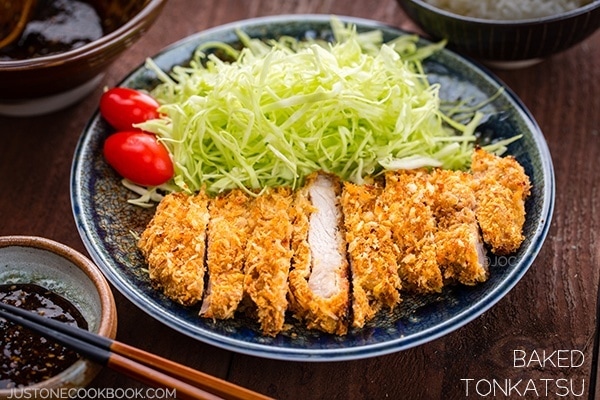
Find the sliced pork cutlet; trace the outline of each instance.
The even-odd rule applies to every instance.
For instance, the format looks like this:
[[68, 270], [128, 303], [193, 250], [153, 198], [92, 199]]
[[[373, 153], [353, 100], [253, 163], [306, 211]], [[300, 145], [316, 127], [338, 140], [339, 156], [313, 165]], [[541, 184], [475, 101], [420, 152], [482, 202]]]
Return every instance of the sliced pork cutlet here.
[[293, 259], [289, 279], [290, 308], [294, 313], [295, 317], [305, 322], [308, 329], [316, 329], [329, 333], [342, 335], [347, 333], [348, 325], [349, 299], [348, 262], [346, 256], [346, 243], [344, 238], [342, 214], [339, 197], [341, 193], [341, 183], [335, 175], [317, 173], [308, 177], [305, 185], [295, 195], [293, 211], [293, 220], [294, 228], [292, 240]]
[[475, 213], [476, 206], [475, 189], [475, 183], [472, 175], [466, 172], [437, 169], [431, 172], [430, 178], [435, 188], [432, 201], [432, 208], [437, 224], [435, 238], [437, 261], [443, 273], [444, 279], [468, 285], [474, 285], [487, 279], [488, 273], [486, 252], [481, 237]]
[[399, 302], [401, 285], [397, 270], [397, 249], [393, 242], [389, 228], [381, 224], [376, 212], [376, 205], [382, 186], [369, 184], [361, 185], [345, 182], [341, 199], [352, 283], [352, 327], [361, 328], [383, 308], [393, 309]]
[[166, 195], [158, 205], [154, 216], [140, 236], [137, 244], [148, 264], [149, 275], [152, 282], [161, 289], [166, 296], [183, 305], [193, 305], [202, 300], [204, 285], [205, 267], [206, 229], [209, 218], [208, 207], [209, 197], [203, 192], [193, 195], [182, 193], [174, 193]]
[[276, 336], [283, 328], [287, 306], [288, 278], [292, 255], [291, 245], [292, 225], [290, 214], [290, 210], [293, 197], [290, 189], [286, 188], [267, 189], [253, 200], [250, 210], [250, 223], [253, 228], [247, 243], [245, 254], [246, 260], [245, 267], [244, 290], [256, 307], [257, 317], [263, 333], [270, 336]]
[[245, 250], [251, 227], [249, 223], [249, 207], [251, 203], [251, 196], [240, 189], [234, 189], [212, 199], [209, 205], [210, 219], [208, 223], [207, 259], [208, 279], [205, 297], [200, 311], [200, 315], [207, 318], [220, 319], [232, 318], [243, 296]]
[[477, 219], [482, 232], [484, 242], [488, 244], [495, 254], [503, 255], [512, 253], [519, 248], [524, 239], [523, 228], [525, 221], [525, 200], [530, 195], [531, 183], [522, 166], [512, 156], [500, 157], [479, 148], [473, 152], [471, 169], [476, 183]]
[[435, 189], [426, 170], [389, 171], [385, 176], [385, 187], [380, 197], [385, 223], [392, 233], [392, 237], [399, 250], [398, 270], [402, 283], [403, 288], [416, 293], [425, 293], [440, 292], [443, 286], [442, 274], [437, 259], [435, 240], [436, 223], [431, 206], [432, 197]]

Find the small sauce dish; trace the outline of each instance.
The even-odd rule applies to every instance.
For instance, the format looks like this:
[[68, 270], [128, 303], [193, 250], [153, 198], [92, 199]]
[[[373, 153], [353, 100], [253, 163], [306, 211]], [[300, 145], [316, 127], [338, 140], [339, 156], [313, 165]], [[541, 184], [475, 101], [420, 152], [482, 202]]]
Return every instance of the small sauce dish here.
[[[114, 298], [108, 283], [96, 265], [85, 256], [72, 248], [49, 239], [32, 236], [5, 236], [0, 238], [0, 301], [19, 306], [15, 304], [25, 300], [44, 303], [31, 306], [44, 311], [60, 309], [77, 323], [86, 326], [91, 331], [110, 338], [116, 338], [117, 316]], [[48, 398], [68, 396], [68, 390], [82, 388], [89, 384], [100, 371], [102, 367], [84, 358], [75, 357], [75, 361], [51, 377], [27, 386], [19, 385], [15, 389], [14, 381], [10, 384], [6, 381], [0, 388], [0, 400], [19, 397], [24, 395]], [[31, 360], [32, 365], [36, 362], [51, 364], [55, 362], [56, 352], [49, 351], [45, 354], [39, 354], [39, 360]], [[0, 353], [0, 365], [6, 361]]]

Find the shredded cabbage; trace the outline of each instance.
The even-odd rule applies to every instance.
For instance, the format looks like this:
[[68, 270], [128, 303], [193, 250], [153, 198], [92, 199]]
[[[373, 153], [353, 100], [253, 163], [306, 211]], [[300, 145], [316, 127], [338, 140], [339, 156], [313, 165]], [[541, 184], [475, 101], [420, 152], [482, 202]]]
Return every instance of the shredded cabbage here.
[[[459, 123], [440, 111], [439, 85], [428, 83], [421, 61], [443, 47], [444, 42], [417, 47], [418, 36], [404, 35], [384, 44], [380, 31], [358, 33], [354, 25], [345, 25], [333, 17], [331, 24], [335, 39], [333, 43], [285, 37], [267, 42], [251, 38], [241, 31], [237, 32], [243, 47], [240, 51], [225, 43], [207, 43], [197, 49], [189, 66], [178, 66], [168, 73], [162, 72], [150, 58], [146, 66], [155, 71], [161, 82], [151, 93], [162, 104], [159, 110], [163, 117], [139, 125], [145, 130], [155, 133], [170, 151], [175, 167], [174, 183], [182, 190], [195, 192], [203, 188], [213, 194], [237, 187], [252, 191], [266, 187], [284, 185], [298, 187], [307, 175], [317, 170], [335, 173], [343, 179], [360, 183], [386, 169], [413, 168], [427, 166], [460, 169], [468, 166], [475, 141], [474, 130], [481, 116], [478, 112], [468, 124]], [[215, 55], [216, 48], [222, 58]]]

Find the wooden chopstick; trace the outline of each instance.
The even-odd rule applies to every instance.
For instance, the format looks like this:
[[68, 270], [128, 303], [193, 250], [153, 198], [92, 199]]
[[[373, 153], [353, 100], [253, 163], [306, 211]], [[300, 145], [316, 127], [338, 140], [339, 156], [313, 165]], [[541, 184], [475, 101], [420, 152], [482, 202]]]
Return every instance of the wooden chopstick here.
[[32, 312], [0, 302], [0, 316], [12, 322], [22, 325], [75, 350], [89, 359], [133, 378], [148, 385], [156, 387], [164, 387], [176, 389], [178, 398], [187, 399], [231, 399], [266, 400], [270, 398], [261, 394], [164, 358], [115, 340], [90, 332], [86, 330], [44, 317]]

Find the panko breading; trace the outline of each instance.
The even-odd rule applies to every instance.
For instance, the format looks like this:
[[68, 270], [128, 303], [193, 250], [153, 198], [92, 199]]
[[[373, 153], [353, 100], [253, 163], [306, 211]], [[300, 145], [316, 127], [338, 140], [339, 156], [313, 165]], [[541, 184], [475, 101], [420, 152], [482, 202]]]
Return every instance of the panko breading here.
[[207, 265], [209, 278], [206, 290], [206, 294], [200, 311], [200, 315], [207, 318], [222, 319], [232, 318], [243, 296], [244, 278], [244, 256], [246, 245], [251, 229], [249, 218], [249, 208], [251, 197], [240, 189], [236, 189], [212, 199], [209, 205], [210, 220], [208, 224]]
[[431, 206], [432, 197], [435, 189], [430, 182], [428, 171], [423, 170], [387, 172], [385, 178], [385, 187], [381, 196], [381, 201], [384, 206], [387, 226], [392, 232], [392, 237], [399, 250], [398, 271], [404, 288], [419, 293], [440, 292], [443, 286], [443, 280], [441, 271], [437, 261], [435, 237], [436, 223]]
[[167, 297], [183, 305], [194, 305], [202, 299], [204, 287], [205, 265], [206, 229], [209, 218], [208, 207], [208, 198], [205, 193], [201, 192], [195, 195], [189, 195], [182, 193], [174, 193], [166, 195], [158, 205], [155, 214], [144, 231], [139, 238], [138, 245], [148, 264], [150, 280], [161, 289]]
[[363, 327], [365, 323], [372, 319], [378, 311], [385, 307], [391, 310], [399, 303], [401, 284], [397, 270], [397, 249], [393, 243], [389, 228], [381, 224], [376, 211], [376, 203], [381, 190], [381, 186], [371, 185], [359, 185], [345, 182], [341, 199], [350, 265], [352, 284], [352, 325], [358, 328]]
[[292, 224], [289, 214], [292, 201], [291, 190], [285, 188], [265, 189], [262, 194], [255, 198], [250, 207], [250, 222], [253, 227], [252, 233], [248, 240], [245, 253], [246, 261], [245, 268], [244, 289], [256, 307], [258, 318], [263, 334], [273, 336], [277, 335], [283, 328], [287, 306], [288, 278], [292, 254], [291, 246]]
[[[350, 328], [361, 328], [383, 310], [393, 310], [400, 301], [402, 291], [417, 293], [438, 293], [447, 284], [475, 285], [486, 280], [489, 274], [484, 242], [494, 254], [508, 254], [518, 249], [524, 240], [525, 201], [531, 190], [531, 184], [521, 165], [512, 157], [499, 157], [478, 148], [473, 155], [471, 172], [436, 169], [388, 171], [382, 180], [369, 184], [341, 183], [338, 177], [325, 173], [315, 173], [307, 178], [307, 184], [295, 192], [288, 188], [267, 188], [254, 197], [239, 188], [210, 199], [204, 192], [193, 195], [174, 193], [165, 196], [137, 243], [148, 264], [150, 279], [166, 296], [183, 305], [192, 306], [202, 301], [199, 314], [203, 317], [217, 319], [233, 318], [237, 312], [247, 312], [258, 320], [263, 335], [275, 336], [283, 330], [287, 311], [310, 328], [338, 335], [345, 335]], [[209, 283], [204, 294], [204, 280]]]
[[431, 174], [431, 180], [435, 188], [432, 199], [432, 210], [437, 223], [435, 238], [437, 261], [442, 271], [445, 280], [456, 281], [466, 285], [473, 285], [486, 280], [488, 276], [486, 252], [481, 238], [475, 213], [476, 205], [473, 176], [467, 172], [436, 169]]
[[525, 199], [529, 196], [531, 187], [530, 181], [523, 168], [513, 156], [499, 157], [479, 148], [474, 151], [472, 158], [472, 164], [471, 169], [476, 183], [477, 217], [483, 236], [484, 242], [491, 246], [493, 252], [500, 255], [512, 253], [519, 248], [524, 239], [522, 231], [525, 221]]
[[289, 274], [290, 308], [298, 319], [303, 320], [309, 329], [317, 329], [330, 333], [342, 335], [347, 332], [349, 301], [348, 263], [346, 256], [346, 244], [343, 236], [342, 217], [339, 201], [341, 186], [338, 177], [318, 173], [308, 177], [306, 185], [296, 193], [293, 210], [293, 230], [292, 248], [293, 252], [292, 269]]

